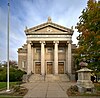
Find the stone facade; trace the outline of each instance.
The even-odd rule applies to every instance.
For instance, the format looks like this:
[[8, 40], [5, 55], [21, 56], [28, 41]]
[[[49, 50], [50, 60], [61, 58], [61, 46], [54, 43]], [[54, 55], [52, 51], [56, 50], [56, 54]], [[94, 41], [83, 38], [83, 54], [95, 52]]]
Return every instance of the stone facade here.
[[27, 43], [23, 45], [23, 47], [18, 49], [18, 65], [19, 69], [23, 70], [27, 72], [27, 74], [29, 74], [31, 73], [44, 75], [45, 74], [52, 74], [56, 75], [59, 74], [63, 74], [67, 73], [70, 76], [72, 76], [74, 63], [72, 61], [73, 55], [72, 51], [77, 47], [73, 44], [72, 43], [72, 36], [74, 31], [71, 29], [64, 27], [52, 22], [50, 17], [49, 17], [47, 22], [31, 28], [26, 28], [25, 33], [27, 37]]

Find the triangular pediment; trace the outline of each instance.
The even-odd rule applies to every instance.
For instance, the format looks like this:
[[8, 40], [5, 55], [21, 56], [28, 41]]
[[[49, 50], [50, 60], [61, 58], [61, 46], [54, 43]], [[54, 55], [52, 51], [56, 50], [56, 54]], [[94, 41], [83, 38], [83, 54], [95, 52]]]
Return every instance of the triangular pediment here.
[[42, 33], [41, 34], [45, 33], [49, 34], [47, 33], [60, 33], [60, 32], [64, 33], [64, 32], [72, 34], [73, 32], [73, 30], [65, 27], [57, 24], [50, 21], [51, 22], [47, 22], [36, 26], [25, 30], [26, 35], [31, 34], [36, 34], [40, 33], [38, 34]]

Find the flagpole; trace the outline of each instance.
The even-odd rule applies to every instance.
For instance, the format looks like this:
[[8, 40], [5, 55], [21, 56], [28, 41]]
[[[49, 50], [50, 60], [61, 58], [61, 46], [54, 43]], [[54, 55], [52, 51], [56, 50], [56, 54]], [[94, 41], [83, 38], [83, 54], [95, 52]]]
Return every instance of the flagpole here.
[[9, 86], [9, 22], [10, 10], [10, 0], [8, 0], [8, 18], [7, 31], [7, 91], [6, 89], [7, 92], [10, 91]]

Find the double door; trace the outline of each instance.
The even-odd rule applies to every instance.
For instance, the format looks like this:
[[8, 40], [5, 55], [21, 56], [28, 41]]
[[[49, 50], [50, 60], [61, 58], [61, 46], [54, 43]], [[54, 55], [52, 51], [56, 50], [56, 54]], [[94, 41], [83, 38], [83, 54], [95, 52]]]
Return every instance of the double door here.
[[58, 74], [64, 74], [64, 62], [59, 62], [58, 65]]
[[52, 62], [47, 62], [47, 74], [53, 74], [53, 66]]
[[36, 62], [35, 65], [35, 73], [37, 74], [41, 74], [41, 63], [40, 62]]
[[[49, 74], [53, 74], [53, 63], [51, 62], [47, 62], [46, 73]], [[58, 74], [64, 74], [64, 62], [59, 62], [58, 65]], [[40, 62], [36, 62], [35, 65], [35, 73], [37, 74], [41, 74], [41, 63]]]

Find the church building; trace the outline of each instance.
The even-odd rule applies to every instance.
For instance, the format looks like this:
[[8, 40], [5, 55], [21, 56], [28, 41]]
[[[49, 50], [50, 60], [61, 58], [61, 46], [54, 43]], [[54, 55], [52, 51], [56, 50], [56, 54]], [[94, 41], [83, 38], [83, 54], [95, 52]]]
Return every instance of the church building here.
[[66, 27], [59, 25], [53, 22], [52, 21], [50, 17], [49, 16], [47, 22], [44, 23], [31, 28], [27, 28], [26, 26], [25, 33], [27, 38], [26, 42], [27, 43], [22, 46], [23, 47], [18, 49], [18, 68], [27, 72], [28, 75], [32, 73], [35, 74], [46, 75], [50, 74], [57, 75], [62, 74], [66, 74], [70, 76], [74, 75], [73, 74], [74, 65], [73, 58], [73, 50], [75, 50], [76, 46], [77, 45], [72, 44], [72, 38], [73, 32], [74, 32], [72, 28], [70, 29]]

